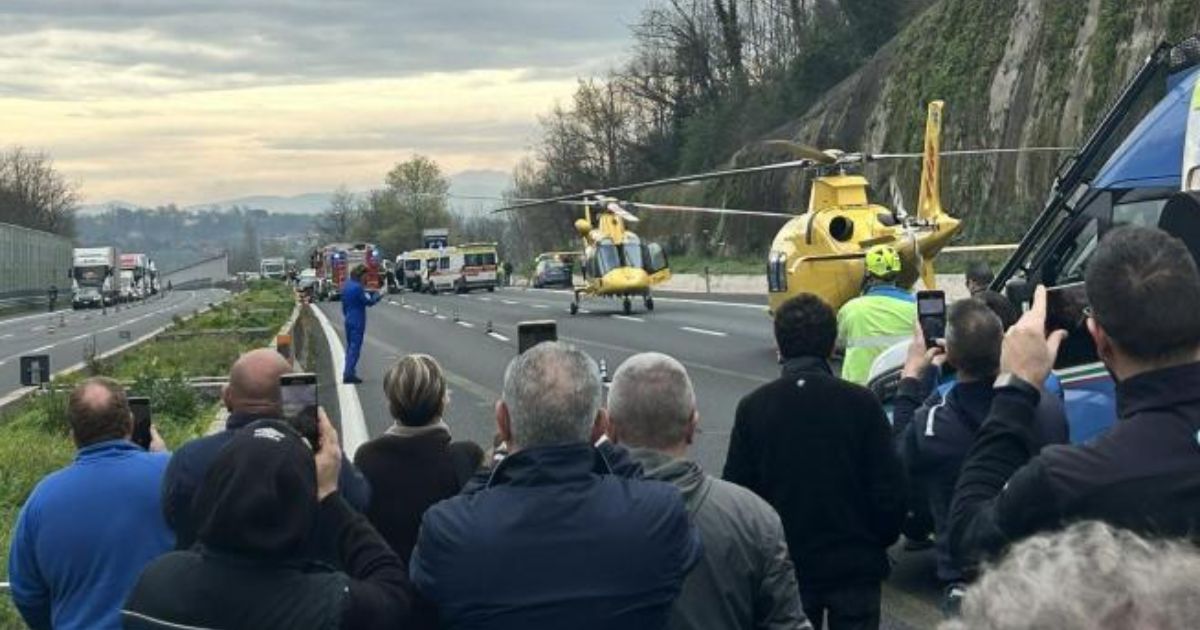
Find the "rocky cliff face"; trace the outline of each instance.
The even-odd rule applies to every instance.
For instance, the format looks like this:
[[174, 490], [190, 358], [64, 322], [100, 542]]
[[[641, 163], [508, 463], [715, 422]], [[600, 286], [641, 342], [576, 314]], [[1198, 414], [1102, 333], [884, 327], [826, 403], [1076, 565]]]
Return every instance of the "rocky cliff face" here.
[[[1200, 13], [1195, 0], [937, 0], [860, 70], [828, 93], [819, 103], [794, 122], [770, 134], [819, 146], [878, 152], [920, 151], [924, 119], [923, 103], [938, 98], [947, 101], [943, 148], [956, 148], [1078, 145], [1149, 52], [1162, 40], [1177, 41], [1200, 30]], [[949, 210], [965, 219], [967, 240], [1005, 240], [1018, 237], [1045, 196], [1062, 155], [1026, 154], [943, 159], [943, 200]], [[733, 196], [758, 206], [804, 206], [807, 187], [800, 174], [738, 184]], [[897, 197], [910, 211], [915, 203], [919, 163], [876, 163], [867, 170], [882, 201], [892, 202]], [[731, 197], [728, 189], [720, 192], [723, 198]]]

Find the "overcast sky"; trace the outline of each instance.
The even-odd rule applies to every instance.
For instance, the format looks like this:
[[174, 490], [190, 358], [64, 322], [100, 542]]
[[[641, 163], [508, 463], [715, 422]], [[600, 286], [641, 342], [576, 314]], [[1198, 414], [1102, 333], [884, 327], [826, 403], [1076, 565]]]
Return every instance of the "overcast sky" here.
[[146, 204], [204, 202], [252, 194], [290, 194], [328, 190], [343, 182], [355, 189], [378, 185], [389, 166], [415, 152], [429, 154], [450, 173], [473, 169], [509, 170], [533, 140], [537, 116], [571, 95], [577, 76], [601, 73], [621, 59], [630, 42], [629, 28], [647, 0], [5, 0], [0, 5], [0, 142], [48, 151], [66, 175], [79, 183], [89, 204], [116, 199]]

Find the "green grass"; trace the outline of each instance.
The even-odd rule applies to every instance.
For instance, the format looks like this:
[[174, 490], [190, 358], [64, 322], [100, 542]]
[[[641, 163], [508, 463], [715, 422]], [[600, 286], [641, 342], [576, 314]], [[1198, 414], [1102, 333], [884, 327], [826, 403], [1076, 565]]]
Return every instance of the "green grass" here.
[[[292, 312], [293, 300], [290, 290], [280, 282], [253, 283], [248, 290], [210, 311], [184, 322], [177, 322], [173, 329], [183, 331], [231, 328], [268, 328], [271, 332], [249, 337], [207, 336], [144, 343], [112, 359], [91, 363], [89, 373], [111, 376], [130, 383], [129, 394], [150, 396], [154, 424], [171, 450], [204, 433], [219, 410], [217, 401], [202, 398], [186, 382], [190, 376], [223, 376], [241, 352], [266, 345]], [[66, 391], [86, 375], [80, 374], [58, 380], [59, 387], [53, 393], [32, 397], [0, 416], [0, 570], [6, 573], [9, 542], [18, 512], [40, 479], [71, 462], [76, 451], [67, 431]], [[0, 599], [0, 628], [24, 627], [8, 596]]]

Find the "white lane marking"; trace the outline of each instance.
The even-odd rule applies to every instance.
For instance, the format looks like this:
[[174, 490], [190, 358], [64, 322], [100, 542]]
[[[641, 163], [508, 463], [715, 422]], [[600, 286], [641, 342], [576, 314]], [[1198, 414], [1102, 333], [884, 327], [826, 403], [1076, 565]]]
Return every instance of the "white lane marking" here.
[[644, 322], [645, 320], [641, 318], [632, 316], [614, 314], [610, 317], [627, 321]]
[[404, 304], [403, 307], [404, 308], [411, 311], [412, 310], [416, 310], [416, 307], [410, 304]]
[[507, 342], [511, 340], [503, 335], [495, 332], [491, 332], [487, 335], [502, 342]]
[[418, 313], [424, 315], [429, 315], [431, 314], [430, 311], [429, 311], [422, 309], [418, 311]]
[[491, 302], [492, 298], [480, 296], [478, 296], [475, 298], [481, 301], [490, 302]]
[[542, 304], [534, 304], [532, 305], [534, 308], [543, 309], [548, 309], [549, 307], [548, 305]]
[[457, 322], [458, 325], [467, 328], [474, 328], [474, 325], [469, 322], [464, 321], [461, 321]]
[[439, 314], [434, 316], [436, 317], [435, 318], [439, 320], [446, 320], [449, 318], [445, 315]]
[[88, 337], [90, 333], [82, 333], [84, 334], [77, 335], [70, 340], [74, 341], [77, 341], [82, 340]]
[[[682, 298], [660, 297], [656, 294], [654, 298], [656, 302], [668, 302], [687, 303], [717, 306], [727, 306], [739, 308], [766, 310], [767, 304], [757, 304], [688, 298]], [[569, 292], [565, 290], [528, 288], [524, 289], [525, 292], [539, 292], [559, 294], [565, 294]]]
[[49, 350], [53, 348], [55, 344], [50, 344], [48, 345], [42, 346], [29, 351], [31, 353], [36, 353], [43, 352]]
[[577, 312], [584, 314], [591, 314], [592, 312], [591, 310], [587, 309], [581, 309]]
[[46, 326], [36, 326], [32, 328], [31, 327], [31, 332], [37, 332], [41, 330], [46, 328]]
[[723, 332], [704, 329], [687, 326], [682, 326], [681, 330], [704, 335], [722, 337], [726, 337], [727, 333]]
[[507, 305], [516, 305], [519, 303], [516, 301], [504, 299], [500, 301]]
[[0, 335], [0, 340], [10, 338], [14, 336], [14, 333], [9, 333], [4, 335]]
[[311, 312], [316, 316], [325, 334], [329, 352], [333, 359], [334, 375], [338, 382], [336, 387], [341, 417], [341, 436], [343, 451], [352, 462], [357, 448], [367, 441], [369, 434], [357, 390], [354, 385], [341, 383], [340, 375], [345, 371], [345, 347], [331, 323], [320, 308], [310, 307]]
[[399, 304], [396, 301], [392, 300], [388, 300], [388, 302], [387, 303], [394, 306]]

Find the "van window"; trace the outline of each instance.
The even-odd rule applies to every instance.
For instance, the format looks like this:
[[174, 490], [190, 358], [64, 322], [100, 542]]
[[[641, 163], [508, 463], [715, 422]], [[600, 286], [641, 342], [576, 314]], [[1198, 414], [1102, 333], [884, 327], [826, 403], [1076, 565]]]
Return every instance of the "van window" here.
[[440, 270], [445, 270], [450, 268], [450, 257], [441, 257], [438, 264]]

